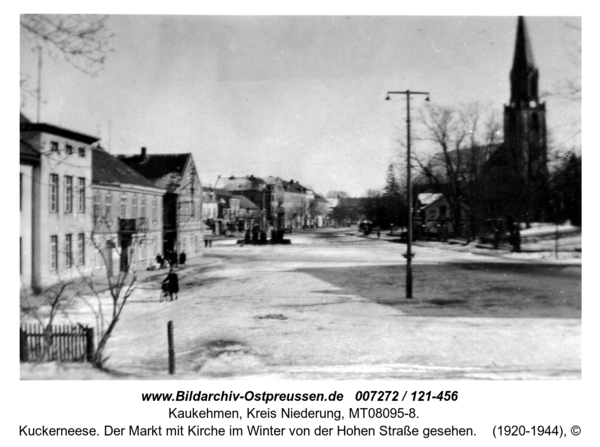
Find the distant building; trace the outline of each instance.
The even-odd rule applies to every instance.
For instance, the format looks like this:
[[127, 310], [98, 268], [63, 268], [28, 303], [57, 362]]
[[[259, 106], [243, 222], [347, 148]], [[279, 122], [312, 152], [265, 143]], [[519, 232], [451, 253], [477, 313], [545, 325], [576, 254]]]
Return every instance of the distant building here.
[[173, 154], [148, 154], [146, 148], [142, 148], [141, 153], [133, 156], [121, 155], [117, 158], [152, 182], [154, 186], [163, 190], [163, 239], [162, 250], [164, 255], [173, 252], [180, 253], [184, 250], [188, 258], [202, 255], [201, 249], [203, 245], [204, 231], [202, 217], [202, 187], [193, 158], [191, 153]]
[[96, 137], [46, 123], [32, 123], [21, 114], [20, 130], [21, 158], [21, 279], [23, 289], [39, 289], [89, 274], [92, 267], [90, 252], [93, 227], [90, 209], [90, 187], [92, 179], [92, 144], [98, 141]]
[[315, 194], [312, 189], [304, 187], [296, 180], [285, 181], [278, 177], [271, 177], [261, 178], [251, 175], [246, 177], [229, 177], [223, 188], [231, 193], [244, 196], [264, 210], [266, 222], [273, 226], [281, 225], [287, 228], [300, 228], [314, 225], [316, 216], [311, 205], [315, 200]]
[[101, 148], [93, 148], [92, 153], [92, 211], [94, 226], [95, 268], [106, 268], [109, 275], [116, 274], [119, 270], [126, 271], [130, 269], [143, 270], [154, 264], [156, 256], [163, 251], [163, 198], [164, 190], [156, 187], [153, 183]]
[[218, 225], [219, 235], [228, 232], [242, 232], [246, 230], [250, 230], [256, 225], [262, 225], [263, 221], [260, 207], [243, 195], [233, 194], [223, 189], [215, 189], [214, 192], [218, 205]]

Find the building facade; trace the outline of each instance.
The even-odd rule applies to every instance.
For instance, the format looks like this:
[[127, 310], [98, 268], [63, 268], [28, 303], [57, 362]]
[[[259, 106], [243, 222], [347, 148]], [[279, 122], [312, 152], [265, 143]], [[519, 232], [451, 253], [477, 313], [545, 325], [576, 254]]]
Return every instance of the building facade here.
[[92, 177], [92, 212], [94, 224], [93, 242], [94, 246], [94, 268], [105, 268], [108, 275], [115, 275], [120, 271], [143, 270], [155, 264], [157, 255], [162, 254], [163, 232], [163, 190], [155, 187], [153, 183], [105, 151], [101, 148], [94, 148], [92, 152], [93, 156]]
[[30, 204], [32, 210], [21, 210], [21, 231], [30, 234], [31, 240], [25, 242], [22, 254], [22, 262], [27, 265], [23, 286], [27, 288], [40, 289], [62, 282], [74, 280], [90, 273], [92, 266], [90, 255], [91, 240], [90, 236], [93, 230], [91, 213], [89, 209], [92, 159], [91, 148], [98, 138], [46, 123], [32, 123], [23, 118], [20, 125], [20, 135], [21, 143], [32, 148], [39, 153], [39, 166], [21, 169], [22, 178], [27, 180], [23, 192]]
[[155, 187], [163, 190], [163, 236], [162, 251], [164, 256], [185, 252], [188, 259], [201, 256], [204, 237], [204, 226], [202, 216], [202, 187], [193, 158], [191, 153], [177, 154], [148, 154], [145, 147], [139, 155], [129, 156], [122, 155], [117, 158], [134, 170], [152, 182]]

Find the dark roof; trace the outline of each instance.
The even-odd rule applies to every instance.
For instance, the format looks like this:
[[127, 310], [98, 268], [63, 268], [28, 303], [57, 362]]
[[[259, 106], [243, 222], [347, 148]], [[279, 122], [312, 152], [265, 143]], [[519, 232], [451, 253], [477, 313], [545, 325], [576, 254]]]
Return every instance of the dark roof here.
[[327, 199], [321, 195], [317, 193], [315, 193], [315, 202], [324, 203], [329, 203]]
[[30, 162], [39, 163], [40, 159], [40, 153], [35, 148], [25, 141], [20, 140], [20, 160], [25, 162], [26, 161]]
[[424, 166], [416, 168], [415, 183], [427, 183], [428, 178], [423, 169], [427, 169], [429, 175], [434, 177], [439, 181], [444, 183], [447, 179], [447, 173], [446, 168], [448, 161], [451, 165], [453, 170], [459, 174], [461, 178], [469, 178], [473, 173], [480, 172], [492, 155], [498, 151], [500, 144], [489, 144], [491, 145], [477, 146], [470, 148], [463, 148], [458, 151], [454, 150], [448, 152], [447, 156], [443, 153], [438, 153], [432, 156]]
[[182, 175], [187, 161], [191, 154], [187, 153], [181, 154], [154, 154], [143, 157], [140, 155], [126, 156], [128, 155], [118, 155], [117, 158], [146, 178], [154, 181], [162, 178], [170, 174]]
[[229, 207], [229, 199], [238, 199], [240, 202], [240, 209], [256, 210], [260, 209], [256, 204], [246, 197], [242, 195], [233, 194], [229, 191], [222, 189], [216, 188], [218, 189], [213, 189], [217, 198], [221, 199], [226, 201]]
[[144, 177], [119, 160], [100, 148], [94, 148], [92, 151], [92, 179], [93, 183], [123, 184], [140, 186], [145, 187], [156, 188], [155, 184]]
[[231, 195], [230, 199], [239, 199], [240, 201], [240, 208], [243, 209], [252, 210], [256, 210], [260, 209], [256, 204], [244, 196], [240, 195]]
[[214, 192], [217, 197], [221, 197], [228, 198], [232, 196], [231, 192], [227, 191], [228, 190], [217, 188], [215, 188], [211, 191], [215, 191]]
[[67, 129], [47, 123], [31, 123], [22, 114], [21, 116], [20, 131], [31, 131], [42, 132], [60, 136], [84, 143], [91, 144], [100, 140], [100, 138]]

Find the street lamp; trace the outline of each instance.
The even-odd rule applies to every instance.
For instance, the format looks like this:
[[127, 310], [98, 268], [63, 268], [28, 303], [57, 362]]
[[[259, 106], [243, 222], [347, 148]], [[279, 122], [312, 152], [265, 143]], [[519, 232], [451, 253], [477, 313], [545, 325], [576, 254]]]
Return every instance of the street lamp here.
[[407, 246], [407, 251], [405, 257], [407, 259], [406, 276], [406, 298], [408, 299], [413, 298], [412, 293], [413, 286], [412, 275], [412, 259], [413, 255], [412, 250], [413, 221], [412, 210], [412, 194], [411, 171], [411, 149], [410, 126], [410, 95], [426, 95], [426, 101], [429, 101], [429, 92], [416, 92], [408, 90], [405, 91], [388, 91], [385, 99], [390, 100], [391, 99], [390, 95], [397, 94], [405, 95], [407, 103], [407, 117], [406, 121], [407, 125], [407, 184], [408, 206], [408, 223]]

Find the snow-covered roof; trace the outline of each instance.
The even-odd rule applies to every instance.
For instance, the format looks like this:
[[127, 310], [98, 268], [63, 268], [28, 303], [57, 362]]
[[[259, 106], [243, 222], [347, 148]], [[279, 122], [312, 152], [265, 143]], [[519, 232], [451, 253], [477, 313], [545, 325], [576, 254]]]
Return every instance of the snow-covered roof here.
[[422, 194], [418, 194], [417, 198], [418, 200], [421, 204], [421, 206], [427, 206], [432, 204], [437, 201], [443, 197], [443, 193], [420, 193]]

